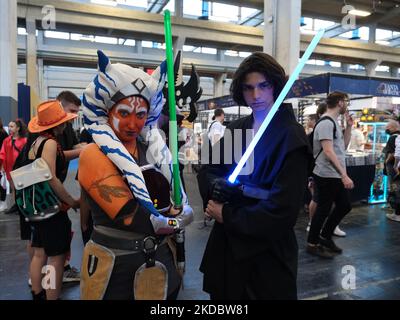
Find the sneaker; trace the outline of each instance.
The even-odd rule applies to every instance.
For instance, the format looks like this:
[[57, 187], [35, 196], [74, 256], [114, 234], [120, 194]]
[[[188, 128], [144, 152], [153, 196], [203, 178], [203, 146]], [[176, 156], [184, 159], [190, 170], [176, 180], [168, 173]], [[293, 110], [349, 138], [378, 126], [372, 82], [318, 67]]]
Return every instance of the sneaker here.
[[392, 214], [386, 214], [386, 217], [391, 220], [393, 221], [400, 222], [400, 215]]
[[63, 283], [72, 282], [79, 282], [80, 280], [80, 273], [78, 269], [74, 267], [70, 267], [66, 269], [65, 268], [63, 275]]
[[309, 222], [306, 228], [306, 232], [309, 232], [310, 231], [311, 223], [312, 222]]
[[19, 210], [17, 205], [15, 204], [3, 213], [8, 214], [18, 214]]
[[7, 209], [7, 205], [6, 201], [0, 201], [0, 212], [6, 211]]
[[390, 204], [386, 204], [382, 206], [382, 209], [387, 210], [392, 210], [392, 208]]
[[340, 226], [337, 226], [334, 231], [333, 234], [334, 235], [340, 237], [346, 237], [346, 232], [342, 231], [339, 227]]
[[331, 239], [325, 239], [321, 237], [319, 242], [321, 246], [322, 245], [325, 249], [326, 248], [335, 253], [339, 253], [339, 254], [343, 252], [343, 250], [335, 244], [335, 242]]
[[333, 259], [334, 255], [334, 254], [320, 245], [313, 245], [307, 244], [306, 251], [308, 253], [312, 255], [318, 256], [322, 258], [329, 259]]

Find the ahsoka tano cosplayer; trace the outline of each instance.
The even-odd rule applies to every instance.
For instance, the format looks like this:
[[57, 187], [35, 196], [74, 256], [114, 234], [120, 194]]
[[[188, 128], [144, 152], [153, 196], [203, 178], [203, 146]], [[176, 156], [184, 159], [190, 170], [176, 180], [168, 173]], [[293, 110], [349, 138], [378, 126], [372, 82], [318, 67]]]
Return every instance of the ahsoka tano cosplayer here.
[[85, 247], [81, 271], [81, 299], [175, 299], [179, 291], [183, 273], [183, 266], [177, 263], [177, 256], [183, 254], [175, 249], [181, 240], [180, 231], [193, 220], [193, 211], [181, 186], [182, 209], [175, 209], [171, 195], [173, 190], [171, 155], [156, 126], [162, 108], [163, 98], [162, 91], [166, 76], [166, 62], [162, 63], [151, 76], [141, 70], [122, 64], [111, 64], [107, 56], [98, 50], [98, 74], [85, 90], [83, 97], [83, 110], [85, 126], [96, 142], [87, 146], [80, 156], [78, 178], [82, 188], [83, 201], [88, 201], [90, 206], [94, 223], [94, 229], [91, 239]]

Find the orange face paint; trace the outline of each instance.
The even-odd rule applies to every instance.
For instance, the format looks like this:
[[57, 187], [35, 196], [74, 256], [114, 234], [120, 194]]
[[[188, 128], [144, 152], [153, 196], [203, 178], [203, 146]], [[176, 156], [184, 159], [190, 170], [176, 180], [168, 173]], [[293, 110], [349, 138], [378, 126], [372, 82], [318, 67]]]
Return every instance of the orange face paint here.
[[121, 141], [126, 143], [136, 139], [140, 133], [144, 126], [147, 119], [148, 114], [149, 106], [147, 102], [144, 98], [137, 96], [133, 96], [124, 99], [120, 101], [110, 110], [109, 117], [109, 123], [117, 136]]

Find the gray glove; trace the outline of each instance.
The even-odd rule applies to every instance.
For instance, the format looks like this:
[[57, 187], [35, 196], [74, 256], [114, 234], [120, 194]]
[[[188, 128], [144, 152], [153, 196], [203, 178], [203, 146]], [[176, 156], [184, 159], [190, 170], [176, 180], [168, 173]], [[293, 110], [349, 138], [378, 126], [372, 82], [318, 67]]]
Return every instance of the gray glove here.
[[192, 223], [194, 219], [194, 215], [193, 210], [189, 205], [184, 205], [181, 213], [180, 213], [175, 217], [178, 221], [179, 225], [180, 230], [181, 229]]
[[171, 234], [175, 232], [175, 231], [179, 229], [179, 223], [177, 219], [175, 218], [167, 217], [163, 216], [160, 214], [159, 216], [151, 215], [150, 218], [154, 231], [157, 235], [162, 235]]
[[179, 229], [181, 229], [190, 224], [194, 219], [193, 209], [188, 205], [184, 205], [180, 213], [173, 217], [166, 217], [161, 215], [157, 216], [153, 215], [150, 216], [150, 220], [156, 234], [160, 235], [173, 233]]

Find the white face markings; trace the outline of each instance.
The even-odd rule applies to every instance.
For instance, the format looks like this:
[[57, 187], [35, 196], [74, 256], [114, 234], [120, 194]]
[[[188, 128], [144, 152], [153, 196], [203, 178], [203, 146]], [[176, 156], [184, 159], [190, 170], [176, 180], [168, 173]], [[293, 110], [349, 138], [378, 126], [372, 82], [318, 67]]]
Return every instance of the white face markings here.
[[116, 113], [119, 117], [114, 116], [112, 119], [112, 123], [115, 130], [119, 133], [121, 132], [120, 123], [120, 118], [124, 118], [134, 113], [136, 114], [137, 118], [141, 119], [142, 118], [147, 115], [148, 111], [147, 104], [145, 100], [141, 97], [136, 96], [132, 96], [125, 99], [120, 103], [116, 107]]
[[116, 133], [120, 133], [119, 122], [120, 122], [118, 118], [115, 116], [113, 116], [112, 118], [112, 122], [114, 129], [118, 132]]
[[137, 115], [146, 115], [148, 111], [148, 108], [146, 107], [146, 103], [144, 99], [141, 97], [134, 96], [129, 98], [130, 104], [133, 108]]
[[118, 104], [116, 108], [117, 113], [120, 113], [120, 111], [124, 112], [124, 111], [128, 113], [128, 114], [132, 114], [134, 111], [136, 114], [144, 112], [147, 113], [148, 109], [145, 105], [146, 104], [143, 98], [141, 97], [133, 96], [126, 99], [129, 103], [130, 104], [122, 103]]
[[116, 113], [120, 114], [120, 113], [124, 114], [126, 112], [128, 114], [132, 114], [134, 110], [134, 108], [133, 106], [122, 103], [120, 104], [118, 104], [116, 108]]

